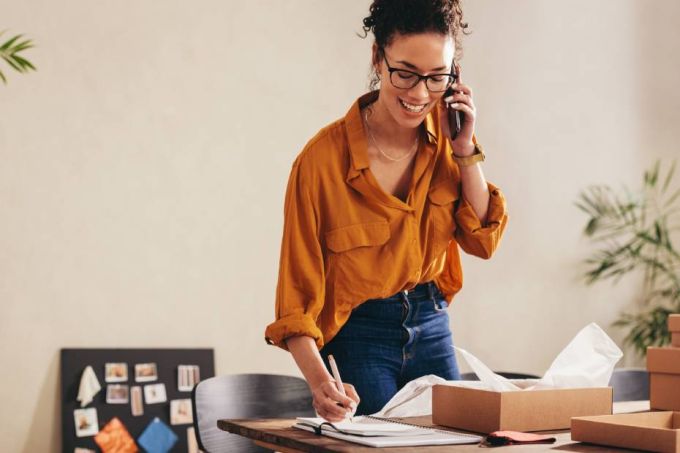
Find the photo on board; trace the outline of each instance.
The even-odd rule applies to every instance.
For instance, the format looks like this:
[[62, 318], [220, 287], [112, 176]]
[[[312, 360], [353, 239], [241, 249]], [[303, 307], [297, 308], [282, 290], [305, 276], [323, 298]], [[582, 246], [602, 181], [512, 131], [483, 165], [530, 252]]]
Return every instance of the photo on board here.
[[165, 384], [161, 383], [144, 386], [144, 397], [146, 404], [152, 404], [166, 402], [167, 400]]
[[196, 384], [200, 381], [200, 370], [199, 366], [195, 365], [178, 365], [178, 391], [191, 391]]
[[135, 382], [145, 382], [154, 381], [158, 379], [157, 367], [156, 363], [142, 363], [138, 364], [135, 364]]
[[170, 400], [170, 417], [171, 425], [188, 424], [193, 423], [193, 417], [192, 410], [191, 399], [180, 399], [176, 400]]
[[127, 404], [129, 400], [129, 385], [113, 384], [107, 386], [106, 402], [109, 404]]
[[97, 412], [96, 408], [88, 408], [86, 409], [78, 409], [74, 410], [74, 416], [76, 435], [78, 437], [87, 437], [96, 435], [99, 431]]
[[118, 382], [124, 382], [128, 380], [128, 368], [127, 363], [105, 363], [105, 382], [109, 383]]

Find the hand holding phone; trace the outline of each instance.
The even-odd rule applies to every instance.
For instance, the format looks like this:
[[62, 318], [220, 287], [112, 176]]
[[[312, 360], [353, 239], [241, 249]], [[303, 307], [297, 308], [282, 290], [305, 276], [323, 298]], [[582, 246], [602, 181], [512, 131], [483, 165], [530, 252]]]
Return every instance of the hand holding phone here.
[[[457, 110], [451, 107], [449, 103], [446, 103], [447, 114], [449, 121], [449, 128], [451, 135], [451, 139], [455, 139], [455, 138], [460, 131], [463, 119], [464, 114]], [[443, 97], [446, 98], [456, 93], [452, 88], [448, 88], [445, 92]]]
[[[461, 112], [453, 108], [451, 108], [449, 103], [446, 103], [447, 112], [449, 120], [449, 126], [451, 135], [451, 139], [455, 139], [461, 128], [464, 120], [464, 114]], [[457, 71], [458, 69], [454, 59], [452, 62], [452, 73], [455, 73], [454, 83], [456, 83], [460, 80]], [[445, 92], [443, 96], [444, 99], [448, 98], [456, 93], [452, 87], [449, 87]]]

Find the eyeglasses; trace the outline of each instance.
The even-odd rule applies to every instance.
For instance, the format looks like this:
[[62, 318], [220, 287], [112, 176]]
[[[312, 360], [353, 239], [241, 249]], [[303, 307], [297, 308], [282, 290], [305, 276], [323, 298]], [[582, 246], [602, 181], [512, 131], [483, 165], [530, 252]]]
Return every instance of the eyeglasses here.
[[451, 73], [432, 74], [424, 76], [412, 71], [401, 69], [391, 67], [384, 54], [382, 54], [390, 74], [390, 80], [393, 86], [400, 89], [409, 89], [415, 87], [421, 80], [425, 80], [425, 84], [428, 90], [432, 92], [444, 92], [456, 80], [457, 75], [452, 69]]

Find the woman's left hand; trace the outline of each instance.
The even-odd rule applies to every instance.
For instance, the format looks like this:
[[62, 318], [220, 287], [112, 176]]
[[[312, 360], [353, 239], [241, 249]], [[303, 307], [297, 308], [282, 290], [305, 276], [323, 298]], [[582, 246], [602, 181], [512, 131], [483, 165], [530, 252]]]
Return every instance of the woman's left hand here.
[[[443, 132], [450, 139], [454, 154], [460, 157], [468, 156], [474, 154], [474, 144], [472, 140], [474, 130], [476, 115], [476, 111], [472, 97], [472, 91], [470, 87], [461, 82], [461, 71], [460, 66], [456, 65], [456, 70], [458, 74], [458, 80], [451, 87], [454, 91], [453, 95], [441, 98], [442, 106], [440, 110], [440, 122]], [[461, 128], [455, 139], [451, 138], [451, 132], [449, 124], [448, 113], [449, 109], [457, 110], [462, 114]]]

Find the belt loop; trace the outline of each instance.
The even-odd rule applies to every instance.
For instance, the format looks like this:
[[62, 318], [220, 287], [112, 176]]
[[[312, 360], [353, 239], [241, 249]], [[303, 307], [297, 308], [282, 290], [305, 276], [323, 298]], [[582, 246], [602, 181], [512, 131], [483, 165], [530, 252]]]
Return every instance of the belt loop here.
[[431, 281], [427, 283], [427, 288], [428, 294], [431, 299], [434, 299], [434, 287], [433, 289], [434, 283]]
[[441, 311], [447, 309], [439, 307], [436, 297], [435, 285], [436, 284], [432, 281], [428, 283], [428, 290], [430, 297], [431, 301], [432, 300], [435, 311]]

